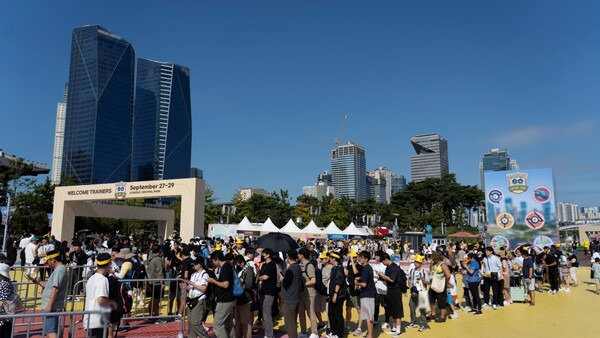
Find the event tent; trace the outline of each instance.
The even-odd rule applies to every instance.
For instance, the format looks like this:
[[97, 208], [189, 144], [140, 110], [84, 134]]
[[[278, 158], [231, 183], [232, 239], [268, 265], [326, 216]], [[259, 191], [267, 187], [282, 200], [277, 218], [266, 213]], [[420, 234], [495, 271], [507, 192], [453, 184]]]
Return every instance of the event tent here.
[[286, 224], [285, 226], [278, 230], [280, 231], [280, 232], [289, 234], [290, 236], [294, 237], [298, 237], [298, 234], [302, 234], [303, 232], [304, 231], [299, 228], [298, 228], [296, 224], [294, 223], [292, 219], [290, 219]]
[[270, 216], [263, 224], [260, 229], [261, 235], [264, 234], [272, 232], [280, 232], [280, 229], [271, 221]]
[[303, 229], [302, 230], [306, 238], [327, 238], [327, 234], [321, 229], [311, 220], [309, 224]]
[[332, 221], [331, 221], [328, 226], [323, 231], [327, 234], [328, 238], [335, 239], [342, 239], [347, 237], [342, 230], [339, 229], [336, 224]]
[[343, 234], [350, 236], [368, 236], [368, 233], [356, 227], [356, 226], [352, 221], [348, 226], [343, 232]]

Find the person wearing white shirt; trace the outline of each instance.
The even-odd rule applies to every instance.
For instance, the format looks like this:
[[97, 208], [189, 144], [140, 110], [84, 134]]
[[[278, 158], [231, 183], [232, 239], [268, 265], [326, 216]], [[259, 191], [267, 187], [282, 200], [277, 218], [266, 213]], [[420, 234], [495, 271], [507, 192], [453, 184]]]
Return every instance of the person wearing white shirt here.
[[196, 272], [192, 274], [189, 280], [186, 280], [187, 285], [188, 295], [186, 302], [189, 310], [188, 319], [189, 330], [188, 337], [191, 338], [201, 337], [205, 338], [209, 337], [207, 332], [202, 322], [207, 309], [206, 304], [206, 294], [208, 286], [208, 280], [209, 276], [205, 269], [204, 259], [201, 257], [194, 260], [194, 268]]
[[38, 239], [37, 237], [33, 237], [30, 242], [31, 243], [28, 243], [24, 250], [25, 252], [25, 266], [30, 267], [28, 270], [28, 275], [32, 275], [36, 274], [36, 269], [31, 267], [35, 266], [34, 265], [34, 261], [37, 257]]
[[107, 315], [97, 314], [85, 314], [83, 320], [84, 326], [87, 331], [86, 337], [97, 338], [105, 337], [104, 332], [108, 330], [109, 320], [108, 311], [111, 307], [114, 311], [117, 307], [117, 303], [109, 298], [109, 283], [107, 277], [111, 261], [110, 255], [106, 253], [98, 254], [96, 262], [97, 268], [96, 273], [87, 280], [86, 288], [85, 311], [107, 311]]
[[384, 308], [385, 312], [385, 320], [382, 325], [382, 329], [388, 328], [389, 319], [389, 315], [385, 301], [387, 293], [387, 285], [385, 280], [379, 278], [379, 272], [385, 274], [386, 266], [383, 264], [382, 259], [384, 252], [380, 251], [376, 251], [375, 256], [376, 264], [372, 265], [373, 269], [373, 273], [377, 295], [376, 294], [375, 303], [374, 324], [378, 323], [379, 315], [379, 311], [380, 305]]
[[494, 310], [499, 306], [503, 306], [503, 300], [501, 282], [503, 277], [502, 274], [502, 263], [499, 257], [495, 255], [492, 247], [486, 247], [485, 252], [486, 256], [482, 262], [482, 269], [484, 277], [484, 287], [483, 291], [485, 304], [489, 304], [490, 300], [490, 287], [493, 293], [492, 306]]
[[31, 241], [31, 238], [35, 237], [32, 235], [30, 236], [25, 236], [20, 240], [19, 244], [19, 248], [23, 250]]

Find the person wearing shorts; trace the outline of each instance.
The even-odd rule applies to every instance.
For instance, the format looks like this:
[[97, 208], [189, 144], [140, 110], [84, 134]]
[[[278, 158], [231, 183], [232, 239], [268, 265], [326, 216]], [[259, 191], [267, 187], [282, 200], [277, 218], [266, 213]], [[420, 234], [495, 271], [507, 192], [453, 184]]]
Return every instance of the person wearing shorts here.
[[[358, 254], [356, 250], [352, 249], [349, 252], [349, 261], [347, 264], [346, 270], [348, 289], [348, 296], [346, 302], [346, 327], [350, 327], [351, 320], [352, 316], [352, 308], [356, 308], [358, 312], [360, 310], [359, 291], [356, 287], [355, 278], [359, 277], [362, 270], [362, 265], [359, 264], [358, 259]], [[361, 329], [362, 322], [359, 318], [358, 323], [358, 329]]]
[[432, 316], [436, 316], [436, 304], [440, 311], [440, 317], [435, 319], [435, 322], [446, 322], [447, 291], [447, 289], [450, 279], [450, 273], [449, 269], [445, 263], [444, 265], [442, 256], [440, 252], [437, 251], [432, 254], [433, 265], [431, 269], [432, 277], [432, 285], [435, 278], [444, 278], [444, 289], [439, 293], [435, 291], [430, 287], [429, 291], [429, 295], [431, 306], [431, 310]]
[[[62, 312], [65, 306], [64, 302], [67, 293], [68, 279], [67, 268], [62, 264], [62, 260], [60, 254], [57, 250], [51, 250], [46, 253], [46, 262], [53, 271], [46, 283], [37, 277], [32, 280], [32, 282], [44, 288], [42, 294], [42, 312]], [[58, 336], [59, 316], [44, 316], [43, 337], [53, 338]]]
[[524, 284], [528, 293], [530, 297], [530, 306], [535, 306], [535, 293], [536, 285], [535, 287], [537, 277], [535, 277], [535, 272], [533, 259], [530, 256], [527, 250], [523, 249], [522, 248], [521, 255], [523, 258], [523, 263], [522, 270], [523, 274]]
[[[373, 338], [373, 324], [376, 290], [374, 280], [374, 275], [373, 270], [369, 263], [371, 256], [368, 251], [362, 251], [359, 255], [359, 261], [362, 267], [361, 273], [356, 283], [356, 285], [360, 287], [360, 320], [366, 321], [367, 325], [367, 338]], [[360, 327], [356, 330], [360, 333], [362, 333]]]

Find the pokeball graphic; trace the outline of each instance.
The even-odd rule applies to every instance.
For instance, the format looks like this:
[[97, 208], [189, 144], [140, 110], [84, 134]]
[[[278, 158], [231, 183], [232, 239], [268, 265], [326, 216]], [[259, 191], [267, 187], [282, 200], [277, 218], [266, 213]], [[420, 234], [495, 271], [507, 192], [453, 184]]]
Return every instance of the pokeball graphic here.
[[503, 247], [506, 249], [510, 248], [510, 243], [508, 239], [504, 236], [499, 235], [494, 237], [490, 240], [490, 246], [497, 250]]
[[551, 198], [551, 192], [549, 188], [543, 186], [539, 186], [534, 189], [532, 193], [534, 200], [535, 200], [540, 203], [544, 203], [548, 202]]
[[543, 227], [545, 223], [545, 221], [543, 217], [540, 213], [536, 211], [532, 211], [527, 214], [525, 220], [526, 225], [530, 228], [536, 230], [534, 229], [539, 229]]
[[503, 200], [503, 194], [501, 190], [497, 189], [494, 189], [489, 192], [488, 197], [489, 201], [493, 203], [498, 204]]
[[544, 248], [542, 247], [554, 245], [554, 241], [549, 237], [547, 236], [539, 236], [535, 238], [533, 243], [535, 247]]
[[514, 224], [514, 218], [511, 214], [507, 213], [502, 213], [498, 215], [496, 219], [496, 223], [500, 228], [507, 229], [511, 228]]

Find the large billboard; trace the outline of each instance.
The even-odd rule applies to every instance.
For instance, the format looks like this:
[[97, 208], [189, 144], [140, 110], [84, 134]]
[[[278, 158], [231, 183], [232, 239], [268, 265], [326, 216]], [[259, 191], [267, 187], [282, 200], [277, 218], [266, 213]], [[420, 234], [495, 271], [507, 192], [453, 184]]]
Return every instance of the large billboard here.
[[553, 174], [550, 168], [528, 170], [484, 172], [487, 221], [487, 240], [490, 245], [496, 248], [505, 247], [509, 249], [513, 249], [523, 244], [532, 244], [539, 247], [549, 246], [558, 242], [558, 228], [557, 224]]

